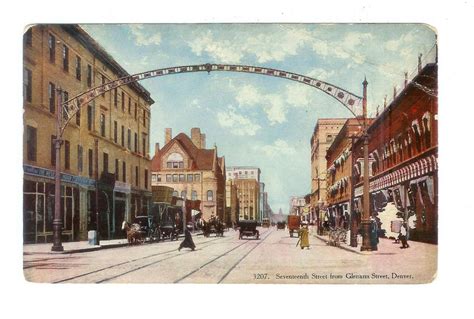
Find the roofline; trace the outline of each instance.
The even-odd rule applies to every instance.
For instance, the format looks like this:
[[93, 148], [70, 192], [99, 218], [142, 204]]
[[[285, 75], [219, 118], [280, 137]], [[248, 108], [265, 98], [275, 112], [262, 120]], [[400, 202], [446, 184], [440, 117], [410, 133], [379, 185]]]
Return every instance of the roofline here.
[[[77, 24], [61, 24], [60, 27], [76, 39], [80, 43], [90, 50], [94, 55], [96, 57], [109, 67], [111, 70], [117, 74], [119, 78], [127, 76], [131, 76], [106, 50], [83, 29]], [[150, 92], [143, 87], [140, 83], [136, 82], [132, 82], [128, 84], [137, 93], [151, 105], [155, 102], [150, 96]]]

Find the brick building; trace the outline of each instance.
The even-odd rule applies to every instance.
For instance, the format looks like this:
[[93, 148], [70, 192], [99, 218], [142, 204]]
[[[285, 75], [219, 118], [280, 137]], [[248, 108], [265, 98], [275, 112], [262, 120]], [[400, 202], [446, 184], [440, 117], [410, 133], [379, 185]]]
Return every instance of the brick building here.
[[[405, 87], [374, 121], [368, 129], [369, 136], [370, 180], [369, 186], [371, 202], [370, 204], [371, 214], [378, 219], [381, 229], [381, 235], [390, 233], [390, 220], [404, 220], [408, 222], [410, 239], [433, 243], [437, 243], [438, 193], [438, 126], [437, 121], [438, 115], [437, 84], [437, 64], [431, 63], [421, 68], [411, 82], [406, 81]], [[354, 167], [356, 181], [355, 188], [355, 208], [361, 209], [362, 183], [362, 140], [357, 140], [355, 147], [355, 155], [358, 159]]]
[[[130, 220], [134, 215], [146, 212], [151, 195], [149, 174], [150, 170], [149, 147], [150, 106], [154, 103], [148, 91], [137, 83], [131, 83], [101, 95], [84, 108], [70, 122], [63, 135], [64, 141], [61, 150], [61, 173], [62, 187], [61, 210], [63, 221], [63, 240], [87, 240], [87, 230], [96, 229], [95, 209], [95, 191], [98, 186], [100, 223], [99, 230], [102, 239], [122, 236], [121, 224], [124, 219]], [[56, 132], [56, 88], [61, 87], [64, 101], [97, 85], [129, 75], [99, 44], [77, 25], [36, 25], [27, 30], [24, 37], [24, 152], [23, 156], [24, 178], [24, 242], [46, 242], [52, 240], [52, 221], [54, 213], [54, 182], [55, 152], [53, 144]]]
[[213, 215], [218, 216], [221, 220], [225, 220], [225, 161], [224, 157], [219, 157], [216, 146], [212, 149], [205, 149], [205, 135], [201, 133], [199, 128], [191, 128], [191, 138], [182, 132], [172, 139], [172, 130], [168, 127], [165, 131], [165, 146], [161, 149], [156, 143], [155, 154], [152, 160], [152, 185], [159, 185], [172, 187], [174, 190], [174, 195], [184, 199], [201, 200], [201, 211], [205, 220], [209, 219]]
[[324, 208], [327, 206], [326, 197], [326, 191], [327, 187], [326, 182], [326, 173], [327, 169], [326, 154], [327, 151], [337, 134], [348, 119], [328, 118], [326, 119], [318, 119], [310, 142], [311, 146], [311, 192], [310, 196], [311, 220], [321, 220], [324, 209], [322, 209], [320, 213], [320, 207]]
[[257, 180], [253, 179], [234, 179], [234, 182], [237, 188], [239, 212], [239, 220], [260, 220], [260, 185]]

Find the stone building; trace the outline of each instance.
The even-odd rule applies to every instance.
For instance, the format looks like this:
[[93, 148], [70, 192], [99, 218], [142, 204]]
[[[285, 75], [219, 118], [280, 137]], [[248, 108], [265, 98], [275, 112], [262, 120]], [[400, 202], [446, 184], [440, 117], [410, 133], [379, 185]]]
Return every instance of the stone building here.
[[226, 199], [225, 192], [225, 161], [224, 157], [218, 157], [217, 146], [212, 149], [205, 149], [206, 139], [205, 135], [201, 133], [199, 128], [191, 128], [191, 138], [182, 132], [173, 138], [171, 128], [165, 128], [165, 145], [161, 150], [158, 143], [155, 148], [155, 154], [152, 160], [152, 185], [159, 185], [172, 187], [174, 190], [174, 196], [180, 197], [184, 199], [201, 200], [201, 211], [205, 220], [209, 219], [213, 215], [218, 216], [221, 220], [225, 220], [225, 203]]
[[327, 118], [323, 119], [318, 119], [310, 142], [311, 146], [311, 191], [310, 198], [311, 220], [321, 220], [322, 217], [319, 208], [323, 208], [327, 205], [326, 198], [326, 191], [327, 187], [326, 182], [326, 173], [327, 169], [326, 152], [331, 145], [335, 137], [345, 123], [347, 119], [341, 118]]
[[234, 179], [234, 182], [237, 188], [238, 197], [239, 213], [239, 220], [260, 220], [260, 203], [260, 186], [257, 180], [253, 179]]
[[[147, 90], [137, 83], [131, 83], [103, 94], [81, 110], [70, 122], [63, 135], [64, 142], [61, 149], [61, 161], [63, 240], [87, 240], [87, 230], [96, 229], [95, 191], [97, 186], [100, 237], [104, 239], [124, 236], [120, 226], [124, 219], [131, 220], [134, 215], [145, 213], [151, 196], [149, 175], [150, 170], [149, 147], [150, 107], [154, 102]], [[56, 88], [62, 88], [64, 101], [95, 86], [129, 75], [99, 44], [77, 25], [36, 25], [27, 30], [24, 37], [24, 152], [23, 156], [24, 178], [24, 242], [47, 242], [52, 240], [52, 221], [54, 213], [54, 185], [55, 153], [53, 142], [56, 132]]]

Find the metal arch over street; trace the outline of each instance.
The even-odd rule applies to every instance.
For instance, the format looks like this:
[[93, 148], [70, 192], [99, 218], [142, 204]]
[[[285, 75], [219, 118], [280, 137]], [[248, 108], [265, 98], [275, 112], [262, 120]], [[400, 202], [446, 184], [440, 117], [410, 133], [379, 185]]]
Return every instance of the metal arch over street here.
[[291, 72], [271, 68], [242, 65], [220, 64], [211, 64], [190, 65], [164, 68], [143, 72], [128, 76], [97, 86], [74, 97], [62, 103], [62, 108], [64, 112], [64, 119], [61, 125], [61, 134], [71, 119], [78, 111], [82, 105], [85, 105], [100, 95], [111, 90], [126, 84], [160, 76], [183, 73], [198, 72], [224, 71], [250, 73], [271, 76], [290, 80], [302, 83], [313, 87], [320, 90], [334, 98], [346, 107], [356, 118], [362, 114], [363, 98], [346, 90], [321, 80]]

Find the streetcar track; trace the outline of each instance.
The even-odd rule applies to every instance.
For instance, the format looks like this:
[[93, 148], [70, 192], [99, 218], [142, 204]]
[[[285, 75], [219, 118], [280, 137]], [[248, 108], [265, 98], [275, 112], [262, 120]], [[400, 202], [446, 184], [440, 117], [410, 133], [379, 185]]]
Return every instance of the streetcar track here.
[[[191, 272], [177, 280], [176, 280], [172, 283], [178, 283], [183, 280], [187, 278], [200, 270], [208, 265], [225, 256], [231, 252], [244, 245], [251, 242], [247, 241], [243, 243], [238, 245], [230, 250], [229, 250], [213, 259], [207, 262]], [[261, 241], [250, 250], [251, 251], [261, 244], [269, 235], [272, 231], [268, 231], [268, 233], [262, 241]], [[247, 253], [245, 256], [249, 254]]]
[[[107, 270], [120, 266], [142, 260], [174, 252], [176, 252], [176, 248], [172, 250], [167, 251], [154, 254], [143, 257], [130, 260], [99, 269], [67, 278], [52, 282], [53, 283], [61, 283], [73, 280], [79, 278], [83, 277], [103, 271]], [[222, 238], [216, 238], [204, 242], [204, 244], [212, 242], [211, 244], [204, 246], [204, 248], [212, 245], [217, 243], [212, 243], [215, 241]], [[179, 255], [175, 255], [173, 256], [178, 256], [183, 254], [177, 254]], [[159, 261], [166, 260], [164, 259], [163, 259]]]
[[261, 244], [268, 238], [272, 231], [269, 231], [269, 234], [261, 241], [250, 250], [233, 265], [224, 275], [217, 283], [220, 284], [235, 268], [241, 261], [245, 258], [255, 249]]

